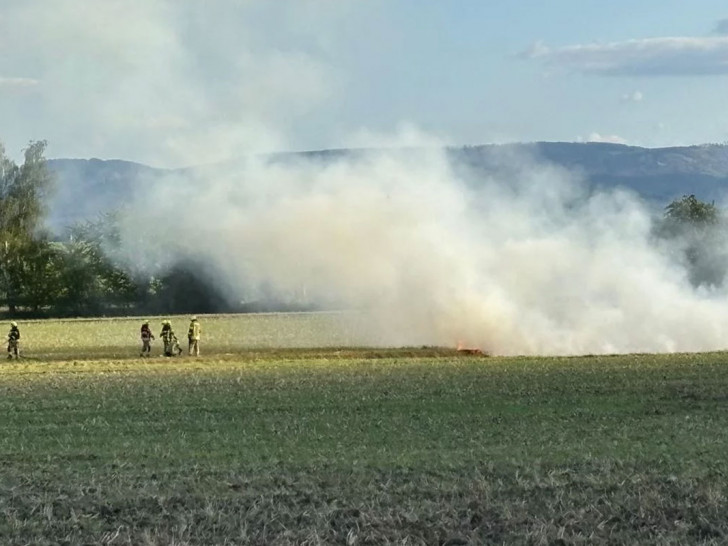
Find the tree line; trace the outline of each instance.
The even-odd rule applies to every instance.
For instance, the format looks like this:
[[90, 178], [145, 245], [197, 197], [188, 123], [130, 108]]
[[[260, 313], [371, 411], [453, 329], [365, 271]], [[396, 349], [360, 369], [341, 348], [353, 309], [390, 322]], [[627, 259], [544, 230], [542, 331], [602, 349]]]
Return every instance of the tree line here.
[[46, 141], [31, 142], [25, 150], [23, 165], [18, 165], [6, 156], [4, 147], [0, 143], [0, 311], [8, 316], [94, 316], [124, 314], [160, 314], [217, 312], [235, 310], [216, 289], [214, 282], [200, 265], [190, 261], [178, 263], [161, 276], [133, 273], [113, 261], [106, 252], [120, 241], [113, 213], [95, 220], [76, 224], [68, 228], [63, 236], [53, 235], [42, 228], [46, 210], [44, 204], [53, 186], [53, 178], [44, 156]]
[[[108, 214], [96, 220], [78, 223], [68, 228], [64, 236], [53, 235], [43, 229], [46, 199], [53, 187], [53, 178], [44, 156], [46, 141], [31, 142], [25, 150], [23, 165], [17, 165], [6, 156], [4, 148], [0, 143], [0, 313], [10, 316], [94, 316], [109, 315], [199, 313], [256, 310], [271, 310], [285, 308], [286, 304], [274, 303], [264, 307], [247, 307], [231, 303], [216, 287], [215, 281], [201, 264], [188, 260], [176, 264], [160, 276], [132, 272], [109, 257], [109, 250], [119, 246], [120, 238], [114, 214]], [[692, 194], [671, 202], [654, 225], [655, 244], [663, 244], [684, 267], [693, 286], [722, 286], [728, 271], [728, 250], [725, 215], [712, 203], [701, 202]]]

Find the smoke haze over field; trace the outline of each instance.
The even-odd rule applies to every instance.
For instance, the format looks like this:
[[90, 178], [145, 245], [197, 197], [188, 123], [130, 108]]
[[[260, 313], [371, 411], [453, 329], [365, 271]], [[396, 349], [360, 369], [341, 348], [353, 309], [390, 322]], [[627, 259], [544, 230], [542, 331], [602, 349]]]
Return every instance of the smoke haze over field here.
[[[454, 345], [460, 340], [496, 354], [566, 354], [711, 350], [722, 348], [728, 332], [728, 303], [725, 292], [695, 292], [683, 271], [651, 241], [651, 216], [636, 197], [624, 192], [589, 194], [584, 184], [566, 171], [522, 157], [502, 157], [510, 174], [473, 185], [457, 175], [445, 155], [434, 148], [369, 153], [325, 163], [315, 160], [276, 162], [252, 160], [233, 169], [210, 169], [198, 172], [196, 180], [170, 179], [152, 189], [143, 201], [155, 206], [131, 206], [122, 218], [128, 254], [138, 261], [138, 241], [153, 234], [145, 267], [163, 268], [180, 259], [201, 260], [215, 270], [234, 301], [269, 295], [316, 302], [359, 311], [366, 325], [353, 342], [374, 345]], [[141, 226], [156, 226], [151, 234], [141, 233]]]
[[[455, 345], [458, 340], [498, 354], [561, 354], [722, 349], [728, 333], [728, 303], [725, 292], [695, 292], [681, 267], [651, 241], [650, 214], [636, 198], [623, 192], [591, 194], [574, 175], [529, 157], [500, 157], [503, 174], [472, 185], [463, 165], [451, 165], [440, 144], [453, 143], [584, 139], [653, 144], [726, 140], [723, 88], [654, 76], [705, 78], [725, 74], [726, 39], [699, 37], [643, 39], [673, 27], [642, 26], [634, 40], [625, 35], [624, 19], [633, 12], [633, 2], [622, 2], [605, 17], [601, 6], [555, 9], [527, 9], [515, 19], [507, 4], [469, 1], [455, 9], [450, 3], [303, 0], [198, 2], [192, 0], [6, 1], [0, 19], [0, 117], [14, 151], [31, 139], [48, 139], [54, 155], [120, 157], [158, 166], [220, 165], [263, 152], [363, 146], [407, 150], [371, 152], [321, 161], [254, 159], [226, 168], [211, 167], [150, 184], [122, 210], [122, 260], [140, 270], [160, 273], [182, 261], [205, 264], [234, 302], [269, 296], [355, 310], [365, 319], [356, 343], [382, 345]], [[699, 9], [676, 5], [664, 10], [670, 25], [698, 16]], [[396, 132], [402, 119], [439, 136], [434, 141], [408, 125]], [[718, 16], [704, 9], [700, 14], [709, 29]], [[583, 45], [591, 36], [606, 38], [606, 45]], [[676, 33], [700, 28], [695, 21]], [[625, 78], [641, 76], [639, 88]]]

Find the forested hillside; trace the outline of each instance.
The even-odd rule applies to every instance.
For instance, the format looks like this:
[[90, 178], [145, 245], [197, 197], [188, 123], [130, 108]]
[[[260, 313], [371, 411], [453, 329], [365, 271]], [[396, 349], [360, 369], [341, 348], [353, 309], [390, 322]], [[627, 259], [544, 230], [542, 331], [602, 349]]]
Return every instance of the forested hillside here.
[[[623, 187], [632, 189], [645, 199], [662, 207], [675, 198], [692, 194], [702, 201], [720, 201], [728, 188], [728, 145], [709, 145], [663, 148], [645, 148], [605, 143], [538, 142], [540, 143], [454, 147], [445, 150], [456, 169], [467, 169], [469, 182], [477, 185], [479, 177], [495, 175], [507, 168], [509, 160], [553, 163], [576, 173], [593, 186], [602, 188]], [[93, 219], [99, 214], [108, 211], [146, 191], [167, 174], [184, 174], [194, 169], [164, 170], [123, 160], [75, 159], [50, 159], [48, 164], [57, 181], [55, 193], [50, 202], [49, 225], [54, 229], [60, 229], [78, 220]], [[302, 158], [327, 163], [343, 157], [355, 157], [364, 151], [339, 149], [274, 155], [264, 158], [274, 162], [294, 161]]]

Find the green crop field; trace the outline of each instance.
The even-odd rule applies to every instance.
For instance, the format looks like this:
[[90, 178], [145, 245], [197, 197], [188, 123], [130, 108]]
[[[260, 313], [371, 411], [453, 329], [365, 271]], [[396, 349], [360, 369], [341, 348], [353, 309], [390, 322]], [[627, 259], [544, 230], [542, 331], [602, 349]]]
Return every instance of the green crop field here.
[[[0, 364], [0, 544], [713, 544], [728, 542], [727, 494], [728, 452], [728, 354], [639, 355], [571, 358], [467, 357], [448, 349], [426, 348], [400, 349], [350, 348], [357, 328], [332, 315], [264, 315], [237, 317], [203, 317], [202, 357], [138, 359], [138, 319], [21, 323], [26, 359]], [[180, 339], [186, 331], [187, 317], [172, 318]]]

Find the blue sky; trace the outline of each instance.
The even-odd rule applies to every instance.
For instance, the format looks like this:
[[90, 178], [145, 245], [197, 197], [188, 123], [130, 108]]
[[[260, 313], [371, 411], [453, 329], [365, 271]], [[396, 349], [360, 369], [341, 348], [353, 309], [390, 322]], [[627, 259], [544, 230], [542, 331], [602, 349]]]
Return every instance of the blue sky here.
[[494, 2], [485, 0], [277, 0], [199, 2], [195, 0], [110, 0], [94, 3], [83, 0], [0, 0], [0, 138], [10, 156], [17, 156], [30, 139], [47, 139], [50, 157], [95, 157], [128, 159], [165, 167], [217, 161], [253, 152], [438, 141], [454, 145], [537, 140], [604, 140], [650, 147], [728, 141], [728, 112], [725, 107], [728, 84], [728, 5], [719, 1], [571, 0]]

